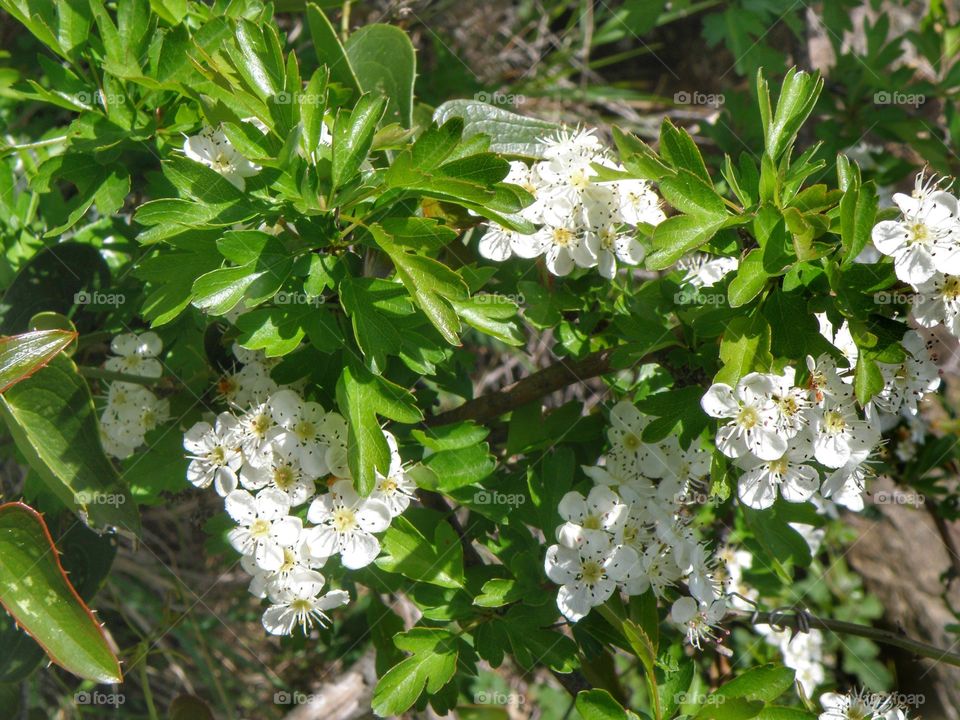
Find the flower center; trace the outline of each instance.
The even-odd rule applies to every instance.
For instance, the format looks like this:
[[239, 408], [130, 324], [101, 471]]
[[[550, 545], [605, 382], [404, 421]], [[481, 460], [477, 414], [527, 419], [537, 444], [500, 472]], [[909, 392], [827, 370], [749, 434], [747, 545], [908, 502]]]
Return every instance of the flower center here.
[[232, 377], [224, 376], [217, 382], [217, 387], [219, 394], [226, 398], [230, 398], [236, 395], [237, 389], [237, 384]]
[[638, 449], [641, 445], [641, 440], [635, 433], [629, 432], [631, 433], [625, 433], [623, 437], [623, 444], [626, 449], [633, 451]]
[[601, 529], [602, 525], [599, 517], [595, 515], [588, 515], [583, 521], [582, 527], [586, 529], [596, 530]]
[[567, 247], [573, 243], [575, 237], [573, 232], [566, 228], [553, 228], [552, 239], [554, 244], [563, 247]]
[[261, 412], [254, 416], [250, 424], [251, 433], [262, 439], [265, 436], [271, 425], [270, 419], [266, 413]]
[[600, 564], [594, 561], [587, 561], [582, 564], [581, 574], [582, 580], [586, 583], [592, 585], [600, 581], [604, 576], [604, 569]]
[[355, 529], [358, 525], [354, 511], [348, 508], [339, 508], [333, 512], [333, 527], [339, 533], [346, 533]]
[[299, 420], [294, 428], [294, 432], [301, 441], [306, 441], [315, 437], [317, 433], [316, 425], [312, 422], [307, 420]]
[[296, 477], [291, 467], [287, 465], [285, 465], [274, 468], [273, 479], [276, 487], [287, 492], [295, 483]]
[[290, 603], [290, 609], [299, 614], [308, 614], [312, 609], [312, 605], [309, 599], [297, 598]]
[[908, 229], [910, 236], [910, 242], [913, 244], [921, 244], [926, 243], [929, 237], [929, 232], [927, 226], [922, 222], [918, 221], [911, 224]]
[[942, 292], [945, 298], [946, 299], [956, 301], [960, 295], [960, 277], [950, 275], [952, 276], [946, 276]]
[[389, 495], [393, 494], [397, 491], [398, 487], [397, 483], [392, 477], [388, 477], [380, 482], [380, 491], [385, 494]]
[[268, 537], [270, 533], [271, 525], [268, 521], [261, 519], [257, 519], [250, 525], [250, 536], [256, 539], [260, 539]]
[[292, 571], [297, 564], [296, 557], [292, 551], [288, 547], [283, 549], [284, 556], [283, 563], [277, 572], [280, 573], [288, 573]]
[[759, 422], [759, 414], [753, 406], [744, 406], [739, 412], [736, 419], [737, 424], [741, 426], [744, 430], [749, 430], [755, 427]]
[[226, 463], [226, 453], [224, 447], [221, 445], [217, 445], [210, 450], [207, 454], [207, 461], [214, 465], [221, 466]]
[[845, 430], [847, 423], [842, 413], [832, 410], [824, 413], [824, 426], [827, 431], [832, 434], [837, 434], [841, 433]]
[[788, 469], [788, 460], [785, 455], [779, 459], [768, 463], [768, 469], [770, 473], [779, 476], [784, 475]]

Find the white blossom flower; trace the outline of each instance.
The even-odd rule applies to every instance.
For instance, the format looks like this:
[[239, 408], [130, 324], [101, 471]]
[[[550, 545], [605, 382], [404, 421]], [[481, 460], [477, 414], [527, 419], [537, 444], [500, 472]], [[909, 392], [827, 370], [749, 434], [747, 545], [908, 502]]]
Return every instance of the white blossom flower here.
[[847, 694], [840, 694], [831, 692], [825, 693], [820, 697], [820, 703], [824, 711], [819, 716], [819, 720], [886, 720], [888, 712], [896, 708], [892, 698], [884, 694], [870, 692], [861, 689]]
[[305, 471], [316, 477], [326, 474], [329, 469], [326, 462], [327, 446], [324, 440], [323, 428], [326, 414], [322, 406], [315, 402], [305, 401], [295, 392], [286, 388], [273, 394], [268, 401], [274, 419], [280, 428], [273, 441], [286, 452], [296, 455]]
[[546, 574], [553, 582], [561, 586], [558, 592], [557, 605], [563, 615], [569, 620], [575, 622], [587, 615], [594, 606], [602, 604], [611, 597], [619, 582], [628, 580], [631, 574], [639, 569], [637, 554], [632, 548], [620, 545], [613, 545], [609, 540], [592, 533], [576, 549], [554, 544], [547, 551], [545, 565]]
[[772, 396], [777, 392], [777, 385], [772, 376], [755, 373], [751, 373], [741, 378], [735, 389], [723, 383], [713, 384], [700, 401], [704, 410], [709, 416], [730, 420], [717, 431], [716, 444], [722, 453], [734, 459], [750, 452], [763, 460], [777, 460], [787, 451], [787, 440], [777, 432], [776, 425], [779, 414]]
[[247, 489], [253, 491], [269, 486], [284, 492], [289, 498], [291, 507], [296, 507], [305, 503], [315, 495], [316, 490], [313, 476], [308, 475], [303, 469], [298, 456], [287, 451], [275, 444], [270, 444], [268, 451], [261, 456], [261, 463], [255, 464], [245, 463], [239, 472], [239, 479], [242, 486]]
[[787, 502], [804, 502], [810, 499], [820, 486], [820, 479], [818, 471], [806, 463], [812, 458], [812, 450], [809, 438], [805, 434], [792, 439], [790, 448], [780, 457], [774, 460], [761, 460], [746, 456], [737, 459], [738, 465], [745, 470], [738, 482], [738, 498], [747, 506], [756, 509], [767, 509], [773, 505], [779, 493]]
[[186, 137], [183, 147], [184, 154], [190, 159], [214, 170], [240, 190], [245, 189], [245, 178], [256, 175], [261, 168], [242, 156], [230, 142], [222, 130], [209, 127], [203, 128], [197, 135]]
[[618, 209], [620, 218], [626, 223], [635, 226], [643, 223], [655, 226], [664, 220], [665, 216], [660, 204], [660, 199], [645, 180], [638, 179], [618, 180], [615, 185], [619, 201]]
[[926, 281], [917, 285], [912, 305], [912, 316], [922, 327], [931, 328], [943, 323], [952, 335], [960, 337], [960, 275], [947, 275], [936, 273]]
[[584, 238], [585, 249], [593, 257], [602, 277], [612, 279], [616, 274], [618, 260], [622, 263], [634, 266], [639, 265], [645, 256], [646, 252], [644, 248], [632, 233], [621, 231], [617, 223], [610, 221], [587, 231]]
[[226, 496], [237, 487], [237, 473], [243, 460], [235, 435], [237, 424], [236, 418], [228, 412], [219, 414], [213, 427], [208, 422], [198, 422], [188, 430], [184, 437], [183, 445], [190, 460], [187, 471], [187, 480], [197, 487], [206, 488], [212, 484], [219, 495]]
[[270, 376], [267, 367], [259, 363], [251, 363], [244, 366], [238, 370], [225, 373], [219, 380], [217, 384], [217, 393], [226, 402], [232, 406], [243, 410], [254, 404], [261, 403], [278, 390], [278, 385]]
[[702, 646], [702, 641], [715, 642], [718, 637], [714, 629], [722, 620], [726, 612], [726, 602], [724, 598], [719, 598], [709, 603], [701, 603], [692, 597], [684, 596], [673, 602], [670, 613], [670, 618], [673, 623], [686, 631], [687, 639], [690, 644], [699, 650]]
[[682, 282], [698, 289], [713, 286], [727, 275], [737, 270], [739, 266], [739, 261], [736, 257], [714, 256], [698, 252], [682, 257], [676, 266], [685, 272]]
[[649, 421], [631, 401], [625, 399], [620, 401], [611, 409], [609, 418], [610, 424], [607, 435], [612, 447], [612, 453], [622, 455], [626, 458], [633, 458], [640, 463], [645, 451], [645, 446], [642, 439], [643, 432]]
[[873, 426], [859, 417], [853, 403], [846, 399], [837, 400], [826, 399], [821, 411], [814, 414], [811, 419], [810, 427], [813, 439], [814, 456], [818, 462], [829, 468], [840, 468], [847, 464], [855, 453], [873, 448], [879, 440], [879, 434]]
[[326, 611], [348, 604], [350, 597], [345, 590], [332, 590], [320, 596], [325, 579], [321, 574], [313, 570], [300, 570], [286, 586], [270, 595], [271, 606], [263, 614], [262, 625], [272, 635], [290, 635], [298, 625], [305, 636], [315, 623], [321, 627], [326, 627], [331, 623]]
[[867, 461], [872, 448], [863, 448], [852, 453], [849, 460], [840, 467], [834, 470], [826, 477], [821, 488], [822, 496], [854, 512], [863, 511], [867, 479], [873, 473]]
[[916, 285], [927, 281], [938, 271], [950, 274], [960, 274], [960, 249], [957, 220], [958, 210], [957, 199], [947, 192], [937, 189], [935, 184], [925, 184], [922, 173], [917, 179], [917, 187], [912, 196], [897, 193], [892, 197], [902, 213], [901, 219], [882, 221], [874, 226], [872, 233], [873, 244], [883, 254], [893, 258], [896, 275], [900, 280]]
[[270, 571], [277, 571], [285, 563], [284, 549], [297, 546], [302, 530], [302, 521], [297, 517], [289, 515], [290, 501], [288, 494], [274, 488], [265, 488], [255, 496], [245, 490], [237, 489], [226, 495], [225, 510], [239, 525], [228, 533], [228, 540], [237, 551], [245, 555], [253, 555], [258, 567]]
[[883, 389], [874, 396], [866, 409], [868, 419], [873, 408], [889, 414], [895, 414], [902, 411], [911, 415], [916, 415], [918, 411], [918, 403], [925, 395], [935, 391], [940, 385], [939, 369], [933, 360], [924, 340], [916, 331], [910, 330], [904, 336], [902, 343], [905, 353], [905, 360], [900, 365], [878, 363], [885, 382]]
[[310, 506], [307, 517], [316, 526], [307, 530], [309, 552], [315, 557], [329, 557], [338, 553], [345, 568], [358, 569], [370, 564], [379, 555], [380, 543], [374, 534], [386, 530], [392, 520], [389, 508], [380, 500], [359, 497], [349, 480], [338, 480], [331, 488], [329, 492], [315, 499]]
[[578, 492], [572, 491], [565, 494], [559, 503], [558, 513], [567, 521], [557, 529], [557, 541], [566, 547], [574, 547], [584, 542], [589, 535], [598, 534], [603, 536], [616, 534], [625, 520], [628, 509], [617, 494], [607, 486], [598, 485], [592, 488], [586, 498]]
[[104, 364], [106, 370], [140, 377], [159, 378], [162, 374], [162, 365], [157, 358], [162, 350], [162, 341], [156, 333], [151, 331], [140, 334], [130, 333], [118, 335], [111, 342], [111, 351], [116, 355], [107, 359]]
[[396, 439], [392, 433], [384, 432], [390, 451], [390, 464], [386, 476], [376, 470], [376, 486], [369, 496], [373, 499], [382, 501], [390, 511], [391, 516], [395, 517], [403, 513], [415, 497], [416, 485], [407, 473], [400, 456]]

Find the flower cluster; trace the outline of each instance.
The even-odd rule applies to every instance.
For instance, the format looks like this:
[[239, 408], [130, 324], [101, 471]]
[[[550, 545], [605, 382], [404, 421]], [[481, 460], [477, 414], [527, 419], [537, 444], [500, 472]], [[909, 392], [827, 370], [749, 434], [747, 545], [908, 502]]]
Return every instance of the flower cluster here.
[[489, 260], [504, 261], [514, 255], [528, 259], [543, 256], [550, 273], [564, 277], [576, 267], [588, 268], [597, 267], [604, 278], [614, 278], [618, 263], [637, 266], [643, 259], [646, 251], [636, 237], [638, 224], [656, 225], [665, 218], [657, 196], [645, 181], [636, 179], [601, 180], [599, 167], [622, 172], [623, 168], [612, 161], [607, 150], [591, 130], [579, 130], [543, 140], [543, 159], [530, 166], [518, 161], [511, 162], [511, 170], [505, 181], [522, 187], [534, 197], [534, 202], [519, 213], [522, 218], [537, 225], [538, 229], [533, 234], [523, 234], [492, 222], [478, 244], [481, 255]]
[[[329, 621], [326, 611], [349, 602], [349, 595], [340, 589], [322, 593], [326, 580], [319, 571], [331, 557], [338, 556], [343, 567], [354, 570], [371, 564], [381, 552], [377, 534], [386, 530], [394, 517], [405, 511], [414, 496], [415, 487], [402, 462], [394, 436], [386, 434], [392, 457], [388, 474], [377, 476], [377, 485], [369, 497], [360, 497], [355, 491], [347, 462], [347, 426], [344, 417], [304, 398], [288, 386], [263, 397], [265, 381], [255, 373], [240, 383], [240, 390], [258, 398], [243, 413], [221, 412], [213, 423], [197, 422], [184, 436], [184, 447], [190, 459], [186, 478], [198, 488], [212, 487], [224, 498], [225, 510], [236, 524], [227, 539], [242, 556], [241, 565], [251, 576], [250, 593], [271, 603], [261, 621], [270, 634], [288, 635], [299, 625], [305, 634], [314, 623], [324, 627]], [[240, 353], [246, 368], [264, 364], [262, 359]]]
[[683, 509], [709, 472], [709, 455], [696, 442], [684, 450], [674, 435], [658, 443], [645, 443], [641, 436], [649, 421], [629, 401], [621, 401], [611, 410], [608, 437], [612, 450], [595, 466], [582, 468], [595, 484], [585, 497], [575, 490], [566, 494], [559, 504], [559, 513], [565, 521], [556, 531], [557, 543], [548, 548], [545, 565], [547, 576], [560, 586], [556, 604], [566, 618], [576, 622], [619, 590], [631, 596], [651, 590], [659, 598], [664, 599], [670, 589], [685, 581], [692, 597], [683, 596], [674, 603], [670, 617], [685, 630], [691, 643], [698, 647], [703, 639], [717, 639], [713, 629], [727, 609], [714, 574], [716, 563], [706, 546], [699, 541]]
[[822, 333], [842, 351], [851, 368], [840, 368], [831, 356], [807, 357], [807, 380], [801, 384], [794, 368], [788, 366], [782, 374], [749, 373], [733, 387], [723, 383], [714, 383], [701, 400], [704, 412], [723, 421], [716, 435], [716, 447], [725, 455], [733, 459], [742, 471], [738, 485], [738, 495], [742, 503], [759, 510], [771, 507], [778, 495], [790, 502], [805, 502], [819, 493], [852, 509], [863, 509], [864, 480], [869, 471], [868, 460], [880, 442], [882, 425], [903, 415], [916, 417], [920, 398], [939, 387], [940, 378], [926, 342], [914, 331], [908, 331], [902, 341], [905, 359], [901, 364], [878, 363], [886, 384], [860, 413], [853, 394], [853, 369], [857, 352], [845, 324], [835, 333], [826, 318], [821, 318]]
[[[123, 381], [114, 381], [106, 384], [106, 404], [100, 416], [101, 438], [105, 452], [118, 459], [128, 459], [143, 443], [146, 434], [169, 419], [169, 401], [158, 397], [144, 385]], [[107, 359], [104, 366], [107, 371], [151, 379], [159, 379], [162, 374], [162, 366], [158, 358], [162, 350], [162, 341], [153, 331], [140, 334], [126, 333], [114, 337], [111, 343], [112, 356]]]

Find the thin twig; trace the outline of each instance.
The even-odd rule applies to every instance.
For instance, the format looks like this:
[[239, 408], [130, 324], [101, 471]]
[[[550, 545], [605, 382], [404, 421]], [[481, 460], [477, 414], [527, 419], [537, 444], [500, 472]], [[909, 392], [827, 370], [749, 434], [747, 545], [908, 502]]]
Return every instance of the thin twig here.
[[938, 663], [942, 662], [954, 666], [960, 667], [960, 654], [912, 639], [897, 633], [863, 625], [813, 616], [806, 613], [756, 612], [745, 610], [730, 610], [727, 616], [728, 620], [743, 622], [754, 625], [761, 624], [777, 627], [789, 627], [795, 630], [806, 627], [824, 630], [841, 635], [852, 635], [867, 638], [882, 644], [900, 648], [919, 656], [929, 658]]

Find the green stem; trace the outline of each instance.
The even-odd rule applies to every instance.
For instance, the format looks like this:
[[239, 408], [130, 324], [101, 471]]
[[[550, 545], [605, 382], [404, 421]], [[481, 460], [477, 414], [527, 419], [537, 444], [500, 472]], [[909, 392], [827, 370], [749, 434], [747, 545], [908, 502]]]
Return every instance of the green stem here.
[[144, 653], [142, 662], [138, 663], [139, 675], [141, 682], [144, 698], [147, 708], [150, 720], [159, 720], [159, 716], [155, 707], [151, 690], [147, 674], [147, 654]]

